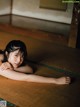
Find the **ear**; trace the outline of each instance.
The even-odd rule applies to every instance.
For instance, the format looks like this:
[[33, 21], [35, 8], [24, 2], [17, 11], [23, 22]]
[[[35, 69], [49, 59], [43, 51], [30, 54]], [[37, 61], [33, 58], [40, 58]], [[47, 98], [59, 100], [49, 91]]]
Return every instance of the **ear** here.
[[8, 52], [6, 50], [5, 54], [8, 58]]

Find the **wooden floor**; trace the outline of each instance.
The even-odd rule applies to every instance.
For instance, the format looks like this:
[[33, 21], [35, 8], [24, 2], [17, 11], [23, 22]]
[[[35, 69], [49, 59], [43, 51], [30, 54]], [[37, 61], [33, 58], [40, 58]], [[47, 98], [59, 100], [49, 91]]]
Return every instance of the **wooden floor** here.
[[7, 25], [0, 25], [0, 49], [4, 49], [6, 44], [10, 41], [14, 39], [19, 39], [25, 42], [26, 45], [28, 50], [28, 57], [30, 62], [36, 69], [35, 75], [39, 75], [51, 77], [58, 77], [66, 75], [66, 76], [70, 76], [72, 80], [72, 82], [70, 85], [66, 85], [60, 86], [52, 84], [45, 84], [33, 83], [17, 81], [14, 81], [1, 76], [0, 77], [0, 98], [1, 98], [14, 104], [18, 106], [19, 107], [80, 107], [80, 50], [79, 50], [75, 48], [71, 48], [66, 45], [65, 42], [63, 43], [59, 40], [63, 40], [61, 38], [56, 40], [54, 37], [51, 36], [54, 34], [38, 31], [18, 28]]
[[26, 29], [13, 26], [11, 26], [8, 24], [0, 24], [0, 32], [1, 30], [5, 32], [5, 31], [20, 35], [24, 35], [28, 36], [26, 35], [33, 37], [37, 39], [41, 39], [40, 40], [49, 42], [54, 43], [61, 45], [68, 46], [68, 37], [66, 37], [60, 34], [53, 33], [42, 31], [37, 30], [33, 29]]

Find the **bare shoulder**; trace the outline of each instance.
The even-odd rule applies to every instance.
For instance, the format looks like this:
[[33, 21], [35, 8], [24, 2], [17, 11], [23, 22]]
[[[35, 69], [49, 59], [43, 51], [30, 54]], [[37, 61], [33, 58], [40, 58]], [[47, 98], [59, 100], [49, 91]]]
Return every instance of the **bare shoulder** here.
[[31, 73], [32, 74], [33, 73], [33, 69], [28, 65], [23, 65], [25, 66], [21, 66], [15, 69], [16, 71], [26, 73]]
[[25, 65], [24, 68], [28, 71], [32, 73], [33, 73], [33, 70], [31, 66], [27, 65]]

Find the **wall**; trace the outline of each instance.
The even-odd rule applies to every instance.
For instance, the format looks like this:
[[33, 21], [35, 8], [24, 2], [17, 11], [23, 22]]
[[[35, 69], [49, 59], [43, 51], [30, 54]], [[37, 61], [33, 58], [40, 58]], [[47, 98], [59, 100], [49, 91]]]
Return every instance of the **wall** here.
[[0, 15], [10, 14], [10, 6], [11, 0], [0, 0]]
[[[68, 36], [70, 31], [70, 26], [72, 18], [72, 14], [73, 6], [72, 4], [68, 4], [68, 7], [66, 11], [53, 10], [49, 9], [44, 9], [39, 7], [40, 5], [40, 0], [12, 0], [13, 1], [12, 10], [12, 25], [25, 28], [37, 29], [46, 31], [58, 33]], [[5, 23], [9, 24], [10, 22], [10, 16], [9, 16], [11, 9], [10, 10], [11, 6], [11, 0], [4, 0], [0, 0], [0, 15], [1, 15], [0, 19], [0, 23]], [[25, 17], [19, 17], [21, 16], [27, 16]], [[44, 19], [42, 20], [39, 19]], [[16, 15], [18, 16], [15, 16]], [[61, 23], [58, 23], [59, 22]]]
[[68, 4], [68, 7], [66, 11], [60, 11], [47, 9], [39, 8], [40, 2], [40, 0], [18, 0], [20, 1], [16, 0], [13, 0], [13, 8], [12, 13], [16, 15], [18, 15], [30, 17], [42, 19], [52, 21], [60, 22], [70, 24], [71, 22], [72, 16], [73, 4]]

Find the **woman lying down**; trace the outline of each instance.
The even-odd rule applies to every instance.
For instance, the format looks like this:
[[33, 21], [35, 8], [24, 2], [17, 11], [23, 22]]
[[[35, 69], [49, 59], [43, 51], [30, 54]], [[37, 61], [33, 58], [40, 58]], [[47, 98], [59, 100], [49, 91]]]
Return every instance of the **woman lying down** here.
[[27, 56], [27, 51], [26, 46], [22, 41], [18, 40], [13, 40], [9, 42], [4, 50], [5, 51], [0, 51], [0, 61], [2, 62], [0, 66], [0, 75], [4, 76], [5, 77], [13, 80], [22, 81], [30, 82], [45, 83], [49, 83], [61, 85], [70, 84], [71, 80], [70, 77], [65, 76], [63, 77], [57, 78], [53, 78], [40, 76], [33, 74], [33, 72], [32, 68], [28, 65], [26, 64]]

